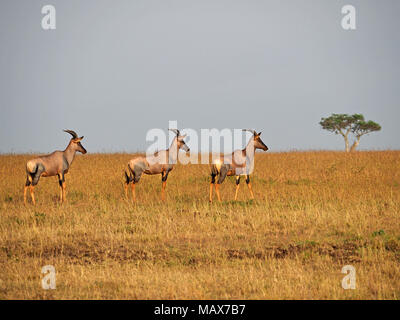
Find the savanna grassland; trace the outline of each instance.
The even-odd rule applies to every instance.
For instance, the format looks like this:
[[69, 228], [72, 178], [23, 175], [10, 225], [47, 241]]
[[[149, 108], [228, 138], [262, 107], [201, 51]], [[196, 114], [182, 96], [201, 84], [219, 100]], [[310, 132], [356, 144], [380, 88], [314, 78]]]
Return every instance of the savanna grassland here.
[[[221, 187], [222, 203], [208, 203], [209, 177], [208, 165], [177, 165], [168, 177], [166, 203], [160, 201], [161, 176], [143, 176], [136, 189], [138, 201], [135, 205], [124, 199], [122, 177], [125, 166], [132, 154], [90, 154], [77, 156], [67, 176], [67, 204], [58, 205], [58, 178], [42, 178], [36, 190], [37, 206], [23, 204], [23, 187], [25, 180], [25, 163], [32, 155], [0, 155], [0, 299], [309, 299], [400, 299], [400, 151], [374, 152], [298, 152], [257, 154], [252, 182], [256, 200], [250, 201], [246, 184], [242, 181], [238, 202], [232, 201], [235, 190], [234, 177], [228, 178]], [[56, 290], [43, 290], [41, 286], [41, 267], [52, 264], [56, 269]], [[347, 264], [356, 268], [356, 290], [344, 290], [341, 285], [343, 275], [341, 270]]]

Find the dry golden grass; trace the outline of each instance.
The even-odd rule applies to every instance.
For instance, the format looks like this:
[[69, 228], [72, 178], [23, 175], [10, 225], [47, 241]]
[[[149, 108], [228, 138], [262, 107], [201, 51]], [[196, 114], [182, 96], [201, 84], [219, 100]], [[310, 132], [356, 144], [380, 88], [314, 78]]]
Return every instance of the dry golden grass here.
[[[248, 201], [248, 191], [243, 180], [237, 203], [232, 201], [235, 189], [234, 178], [228, 178], [220, 188], [224, 203], [208, 203], [209, 178], [207, 165], [176, 166], [169, 176], [167, 187], [167, 203], [160, 202], [161, 176], [144, 176], [137, 188], [138, 203], [134, 205], [124, 199], [122, 180], [123, 169], [132, 154], [97, 154], [78, 156], [66, 178], [68, 203], [60, 206], [57, 202], [58, 183], [56, 178], [42, 178], [36, 190], [38, 206], [23, 206], [22, 192], [25, 179], [25, 163], [29, 155], [0, 156], [0, 299], [7, 299], [236, 299], [398, 299], [400, 295], [400, 151], [346, 153], [338, 152], [301, 152], [257, 154], [255, 171], [252, 178], [256, 201]], [[57, 273], [57, 289], [44, 291], [41, 286], [41, 267], [45, 265], [54, 265]], [[356, 290], [343, 290], [341, 268], [348, 263], [356, 268]]]

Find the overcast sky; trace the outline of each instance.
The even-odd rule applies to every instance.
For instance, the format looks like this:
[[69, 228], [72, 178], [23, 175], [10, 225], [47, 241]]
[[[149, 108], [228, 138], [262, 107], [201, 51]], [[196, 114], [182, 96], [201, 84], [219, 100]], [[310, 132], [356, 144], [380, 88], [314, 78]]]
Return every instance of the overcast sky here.
[[[146, 141], [147, 130], [154, 128], [168, 129], [168, 120], [177, 120], [180, 129], [223, 128], [253, 128], [263, 132], [262, 138], [272, 151], [322, 149], [343, 150], [343, 138], [322, 130], [319, 125], [320, 118], [335, 113], [361, 113], [382, 125], [382, 131], [363, 137], [359, 146], [363, 149], [400, 149], [400, 64], [400, 1], [342, 0], [240, 0], [170, 0], [62, 1], [2, 0], [0, 4], [0, 153], [48, 152], [66, 147], [69, 137], [62, 129], [71, 129], [86, 137], [82, 142], [89, 152], [108, 152], [145, 150], [151, 143]], [[357, 30], [345, 31], [341, 26], [341, 7], [347, 4], [353, 4], [357, 11]], [[50, 3], [56, 7], [56, 30], [43, 31], [41, 7]]]

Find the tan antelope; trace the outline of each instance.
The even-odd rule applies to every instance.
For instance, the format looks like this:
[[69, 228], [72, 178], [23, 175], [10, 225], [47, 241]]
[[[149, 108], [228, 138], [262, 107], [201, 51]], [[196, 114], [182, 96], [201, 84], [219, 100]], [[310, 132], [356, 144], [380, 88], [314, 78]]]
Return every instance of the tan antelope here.
[[260, 138], [261, 132], [257, 133], [255, 130], [243, 129], [243, 131], [248, 131], [254, 134], [246, 146], [243, 150], [235, 150], [232, 154], [224, 155], [214, 160], [211, 166], [211, 181], [210, 186], [209, 201], [212, 202], [213, 196], [213, 189], [215, 182], [216, 176], [219, 175], [217, 183], [215, 186], [215, 190], [219, 201], [221, 201], [219, 190], [220, 185], [225, 180], [226, 176], [236, 176], [236, 183], [235, 202], [237, 199], [241, 175], [246, 175], [246, 183], [250, 192], [251, 198], [254, 199], [254, 195], [252, 189], [249, 176], [253, 169], [254, 163], [254, 154], [256, 149], [268, 150], [268, 148]]
[[165, 201], [165, 191], [167, 178], [169, 173], [173, 168], [175, 163], [177, 162], [179, 149], [183, 149], [186, 153], [190, 151], [189, 147], [185, 144], [184, 139], [187, 135], [180, 135], [180, 131], [176, 129], [168, 129], [176, 134], [169, 148], [170, 149], [158, 151], [152, 155], [144, 157], [142, 156], [136, 157], [129, 161], [127, 169], [125, 171], [125, 194], [128, 199], [128, 187], [131, 182], [132, 197], [132, 201], [136, 201], [135, 185], [138, 183], [143, 173], [148, 175], [161, 174], [162, 182], [161, 199]]
[[34, 193], [34, 188], [38, 183], [41, 176], [45, 177], [58, 176], [60, 191], [60, 203], [64, 202], [66, 199], [66, 192], [65, 175], [68, 171], [73, 161], [77, 151], [86, 154], [87, 152], [80, 142], [83, 138], [78, 136], [73, 130], [65, 130], [63, 131], [73, 135], [67, 147], [64, 151], [56, 151], [48, 155], [38, 157], [27, 162], [26, 167], [27, 177], [24, 189], [24, 203], [26, 203], [26, 193], [28, 188], [30, 188], [30, 193], [33, 204], [36, 204]]

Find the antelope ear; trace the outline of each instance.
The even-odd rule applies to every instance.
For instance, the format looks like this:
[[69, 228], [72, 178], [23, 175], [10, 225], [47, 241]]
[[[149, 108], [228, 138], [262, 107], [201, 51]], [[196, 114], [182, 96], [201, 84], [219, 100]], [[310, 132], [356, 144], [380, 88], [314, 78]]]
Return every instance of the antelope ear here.
[[81, 140], [85, 137], [83, 136], [79, 138]]
[[77, 143], [81, 141], [83, 139], [83, 135], [82, 137], [74, 139], [72, 140]]
[[257, 135], [260, 136], [262, 132], [261, 130]]

